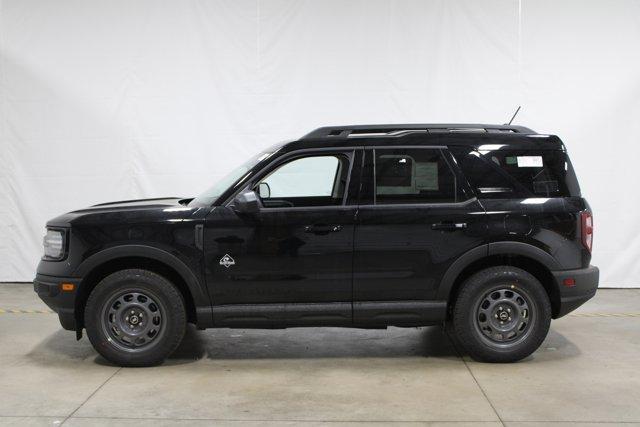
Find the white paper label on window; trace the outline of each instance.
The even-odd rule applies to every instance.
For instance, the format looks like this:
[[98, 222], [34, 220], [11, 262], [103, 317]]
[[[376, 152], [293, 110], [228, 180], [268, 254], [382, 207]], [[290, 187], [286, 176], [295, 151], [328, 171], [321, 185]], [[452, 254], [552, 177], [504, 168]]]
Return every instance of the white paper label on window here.
[[415, 178], [415, 186], [417, 190], [429, 190], [438, 191], [438, 163], [434, 162], [427, 162], [425, 163], [416, 163]]
[[518, 167], [543, 167], [543, 161], [542, 156], [519, 156], [518, 155], [517, 160]]

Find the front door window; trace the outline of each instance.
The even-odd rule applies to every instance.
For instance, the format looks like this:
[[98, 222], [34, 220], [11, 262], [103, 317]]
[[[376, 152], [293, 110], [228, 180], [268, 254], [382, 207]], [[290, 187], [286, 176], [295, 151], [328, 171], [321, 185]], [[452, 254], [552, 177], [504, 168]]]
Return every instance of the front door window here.
[[256, 188], [265, 208], [284, 207], [301, 207], [341, 205], [344, 198], [347, 180], [349, 162], [347, 156], [340, 154], [319, 155], [297, 158], [281, 165], [263, 179]]

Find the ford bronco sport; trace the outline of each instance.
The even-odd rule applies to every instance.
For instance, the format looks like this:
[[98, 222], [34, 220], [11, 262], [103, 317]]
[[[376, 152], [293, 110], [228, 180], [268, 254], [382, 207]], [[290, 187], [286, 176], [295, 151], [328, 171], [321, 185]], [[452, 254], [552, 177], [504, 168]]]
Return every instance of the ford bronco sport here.
[[75, 331], [80, 340], [83, 328], [99, 354], [118, 365], [141, 366], [162, 363], [180, 344], [188, 321], [200, 328], [278, 328], [316, 326], [371, 328], [412, 327], [447, 323], [465, 351], [478, 361], [513, 362], [528, 356], [542, 344], [552, 319], [562, 317], [596, 294], [599, 272], [590, 264], [593, 235], [592, 214], [581, 192], [564, 145], [557, 136], [540, 134], [519, 125], [392, 125], [323, 127], [298, 140], [275, 146], [245, 162], [199, 197], [135, 200], [102, 204], [64, 214], [48, 222], [43, 254], [33, 286], [42, 300], [57, 312], [63, 328]]

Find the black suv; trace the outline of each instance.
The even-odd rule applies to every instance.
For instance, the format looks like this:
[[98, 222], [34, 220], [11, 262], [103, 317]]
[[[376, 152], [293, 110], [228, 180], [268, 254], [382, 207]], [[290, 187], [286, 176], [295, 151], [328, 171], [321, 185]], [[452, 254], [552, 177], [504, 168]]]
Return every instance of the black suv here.
[[319, 326], [371, 328], [412, 327], [447, 323], [464, 349], [477, 360], [512, 362], [530, 355], [544, 341], [551, 319], [563, 316], [594, 296], [600, 272], [590, 264], [593, 233], [592, 214], [581, 192], [564, 145], [557, 136], [539, 134], [521, 126], [457, 125], [390, 125], [323, 127], [298, 140], [277, 145], [255, 156], [198, 197], [137, 200], [102, 204], [65, 214], [49, 221], [34, 287], [40, 298], [58, 313], [61, 325], [81, 337], [84, 327], [94, 348], [105, 358], [119, 365], [138, 366], [160, 363], [176, 349], [184, 335], [187, 321], [201, 328], [277, 328]]

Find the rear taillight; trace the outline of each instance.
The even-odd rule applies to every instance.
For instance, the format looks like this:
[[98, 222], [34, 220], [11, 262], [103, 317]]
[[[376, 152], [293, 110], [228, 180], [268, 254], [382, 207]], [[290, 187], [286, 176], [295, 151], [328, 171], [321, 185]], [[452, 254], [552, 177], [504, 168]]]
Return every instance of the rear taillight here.
[[593, 220], [591, 212], [585, 211], [581, 213], [581, 225], [582, 243], [585, 248], [591, 253], [593, 244]]

